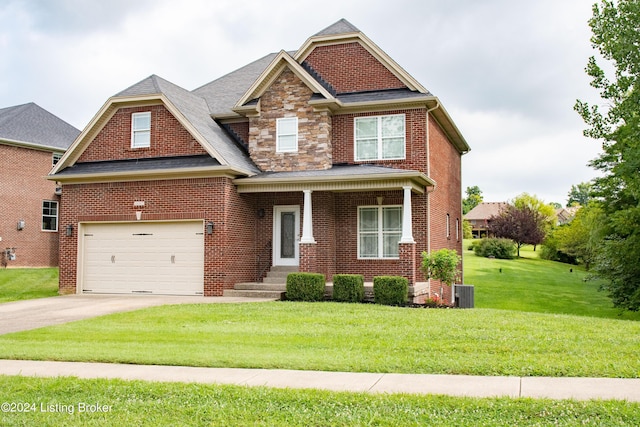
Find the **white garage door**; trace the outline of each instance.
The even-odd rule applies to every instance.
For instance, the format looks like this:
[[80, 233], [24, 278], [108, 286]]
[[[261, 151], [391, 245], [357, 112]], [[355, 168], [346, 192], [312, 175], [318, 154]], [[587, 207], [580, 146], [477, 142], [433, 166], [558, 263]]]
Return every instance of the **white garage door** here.
[[89, 293], [127, 293], [189, 295], [203, 295], [204, 257], [204, 243], [203, 222], [150, 222], [83, 224], [81, 229], [82, 249], [82, 291]]

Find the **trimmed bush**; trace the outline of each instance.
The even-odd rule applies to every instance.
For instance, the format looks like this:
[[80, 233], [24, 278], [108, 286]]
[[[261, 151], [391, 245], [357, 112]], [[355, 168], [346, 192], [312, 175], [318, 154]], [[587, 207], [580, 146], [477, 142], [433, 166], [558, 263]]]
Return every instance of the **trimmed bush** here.
[[323, 274], [315, 273], [291, 273], [287, 275], [286, 288], [286, 296], [287, 300], [298, 301], [320, 301], [324, 300], [325, 284], [325, 277]]
[[337, 274], [333, 276], [333, 300], [343, 302], [361, 302], [364, 298], [364, 278], [362, 275], [346, 274]]
[[483, 238], [476, 244], [474, 244], [474, 251], [476, 255], [483, 257], [494, 257], [498, 259], [513, 259], [516, 255], [516, 248], [514, 243], [511, 239], [497, 238]]
[[375, 304], [389, 305], [393, 305], [397, 306], [406, 304], [408, 300], [408, 278], [397, 276], [378, 276], [373, 278], [374, 300]]

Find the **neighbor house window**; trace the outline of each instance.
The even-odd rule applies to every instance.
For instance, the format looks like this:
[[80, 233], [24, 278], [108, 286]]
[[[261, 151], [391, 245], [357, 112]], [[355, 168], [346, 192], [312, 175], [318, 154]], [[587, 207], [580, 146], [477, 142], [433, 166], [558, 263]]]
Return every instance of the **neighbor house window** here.
[[150, 147], [151, 121], [151, 112], [144, 112], [140, 113], [132, 113], [132, 122], [131, 145], [132, 148], [145, 148]]
[[357, 117], [354, 124], [355, 130], [355, 161], [378, 160], [384, 160], [405, 159], [405, 114], [392, 115], [367, 117]]
[[358, 252], [359, 258], [399, 258], [399, 249], [398, 245], [402, 234], [402, 206], [377, 206], [373, 207], [358, 207]]
[[54, 201], [44, 200], [42, 204], [42, 231], [58, 231], [58, 202]]
[[289, 118], [283, 118], [277, 119], [276, 126], [277, 139], [276, 144], [276, 152], [294, 152], [298, 150], [298, 121], [297, 117], [291, 117]]
[[58, 163], [62, 156], [62, 154], [60, 153], [53, 153], [52, 156], [52, 166], [54, 166]]

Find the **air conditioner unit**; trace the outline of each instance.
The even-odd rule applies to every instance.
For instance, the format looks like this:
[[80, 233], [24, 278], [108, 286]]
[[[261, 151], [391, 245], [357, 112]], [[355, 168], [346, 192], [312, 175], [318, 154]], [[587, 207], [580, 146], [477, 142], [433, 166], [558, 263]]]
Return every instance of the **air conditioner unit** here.
[[62, 187], [56, 187], [55, 190], [55, 194], [57, 195], [61, 195], [62, 193]]
[[455, 302], [455, 306], [459, 308], [474, 308], [474, 285], [463, 285], [455, 284], [453, 289], [454, 293]]

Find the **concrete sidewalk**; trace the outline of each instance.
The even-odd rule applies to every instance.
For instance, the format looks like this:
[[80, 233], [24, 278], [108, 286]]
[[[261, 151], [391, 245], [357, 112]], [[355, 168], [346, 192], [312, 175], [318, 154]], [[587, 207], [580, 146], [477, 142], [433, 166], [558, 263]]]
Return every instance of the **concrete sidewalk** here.
[[328, 372], [286, 370], [207, 368], [172, 366], [144, 365], [13, 360], [0, 360], [0, 375], [15, 375], [45, 377], [69, 376], [85, 379], [101, 378], [112, 379], [218, 384], [232, 384], [246, 386], [264, 386], [278, 388], [298, 388], [377, 393], [435, 394], [472, 397], [518, 397], [588, 400], [592, 399], [640, 401], [640, 379], [573, 378], [525, 377], [494, 377], [443, 375]]

